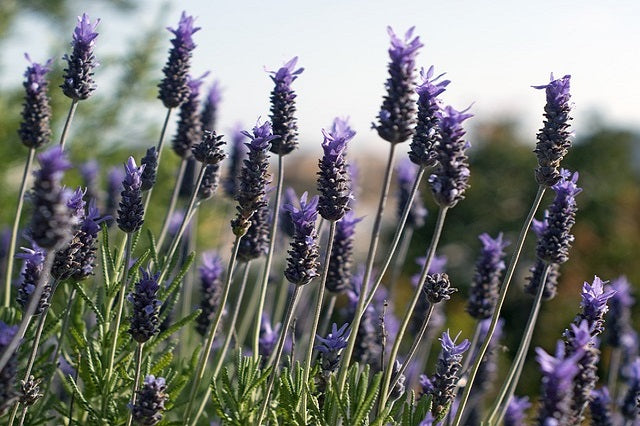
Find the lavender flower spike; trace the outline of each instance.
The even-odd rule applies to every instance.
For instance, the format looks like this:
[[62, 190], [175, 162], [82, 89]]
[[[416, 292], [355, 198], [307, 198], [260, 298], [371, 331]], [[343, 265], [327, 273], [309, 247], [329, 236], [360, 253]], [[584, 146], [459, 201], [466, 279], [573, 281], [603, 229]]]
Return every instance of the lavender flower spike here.
[[159, 85], [159, 93], [158, 97], [163, 103], [166, 108], [176, 108], [188, 99], [190, 92], [188, 85], [188, 76], [190, 69], [190, 64], [192, 53], [195, 47], [192, 37], [200, 28], [194, 26], [194, 18], [188, 15], [183, 11], [177, 28], [173, 29], [169, 27], [166, 28], [176, 36], [171, 41], [172, 47], [170, 50], [168, 59], [163, 71], [165, 76]]
[[141, 165], [143, 165], [144, 169], [141, 176], [141, 191], [148, 191], [155, 185], [157, 177], [158, 159], [158, 154], [155, 146], [151, 146], [153, 147], [148, 148], [145, 155], [141, 160]]
[[205, 165], [218, 165], [226, 156], [222, 148], [225, 143], [222, 139], [222, 135], [219, 136], [214, 132], [205, 131], [202, 137], [202, 141], [198, 144], [192, 147], [191, 150], [194, 158], [201, 163]]
[[325, 219], [331, 221], [338, 221], [349, 209], [348, 204], [351, 197], [349, 178], [345, 156], [347, 144], [355, 135], [354, 131], [350, 128], [346, 119], [335, 118], [333, 124], [332, 129], [329, 133], [323, 129], [324, 140], [322, 144], [324, 152], [323, 158], [319, 162], [318, 182], [317, 183], [320, 194], [318, 209], [319, 214]]
[[180, 158], [186, 158], [190, 156], [191, 152], [191, 147], [201, 141], [202, 137], [202, 125], [199, 110], [200, 102], [199, 98], [200, 92], [200, 88], [207, 73], [199, 78], [188, 77], [187, 85], [189, 89], [189, 96], [180, 106], [178, 125], [176, 133], [172, 141], [172, 149]]
[[275, 85], [270, 98], [271, 101], [270, 118], [273, 125], [273, 133], [280, 138], [274, 140], [271, 146], [270, 151], [275, 154], [283, 156], [293, 151], [298, 145], [297, 137], [298, 135], [297, 120], [294, 115], [296, 111], [295, 99], [297, 96], [291, 88], [291, 84], [304, 70], [304, 68], [295, 69], [297, 63], [298, 57], [294, 57], [276, 72], [271, 72], [271, 78]]
[[599, 426], [613, 426], [614, 424], [611, 411], [611, 399], [607, 386], [602, 386], [604, 387], [592, 391], [589, 405], [592, 422], [591, 424]]
[[[410, 161], [405, 159], [400, 162], [396, 168], [398, 183], [398, 199], [397, 210], [398, 218], [401, 218], [407, 203], [411, 194], [412, 189], [417, 173], [417, 167]], [[428, 212], [424, 205], [422, 198], [418, 190], [414, 196], [413, 202], [406, 220], [406, 226], [414, 228], [419, 228], [423, 226]]]
[[202, 254], [202, 263], [198, 270], [200, 275], [201, 297], [200, 306], [201, 312], [196, 321], [196, 330], [200, 335], [205, 336], [210, 325], [215, 316], [219, 306], [222, 288], [222, 275], [224, 269], [222, 259], [216, 252], [210, 251]]
[[326, 374], [336, 371], [340, 362], [340, 353], [347, 345], [347, 340], [351, 330], [348, 328], [348, 324], [346, 323], [339, 328], [334, 322], [331, 332], [324, 338], [318, 335], [317, 334], [316, 339], [319, 343], [316, 344], [315, 348], [320, 354], [321, 364], [323, 373]]
[[526, 416], [526, 412], [531, 406], [531, 404], [528, 397], [515, 397], [515, 396], [510, 399], [508, 404], [503, 422], [504, 426], [519, 426], [525, 423]]
[[64, 71], [64, 83], [60, 86], [64, 94], [75, 101], [87, 99], [92, 93], [96, 89], [96, 85], [93, 79], [93, 69], [99, 65], [95, 59], [93, 52], [95, 40], [98, 35], [95, 30], [100, 21], [99, 18], [92, 24], [87, 14], [78, 17], [78, 23], [74, 30], [72, 45], [73, 49], [71, 56], [66, 55], [62, 58], [67, 62], [67, 67]]
[[244, 141], [246, 137], [242, 132], [241, 125], [238, 123], [231, 132], [231, 141], [227, 175], [222, 184], [224, 191], [229, 198], [234, 199], [238, 186], [238, 179], [242, 168], [243, 160], [246, 150]]
[[[26, 309], [32, 294], [36, 287], [42, 274], [43, 270], [46, 253], [43, 249], [34, 244], [32, 249], [22, 247], [23, 253], [16, 254], [16, 258], [24, 259], [24, 266], [21, 275], [21, 280], [19, 284], [16, 300], [23, 309]], [[45, 282], [43, 291], [36, 309], [33, 315], [39, 315], [46, 311], [50, 305], [51, 287], [50, 282]]]
[[631, 329], [631, 308], [634, 303], [634, 299], [631, 294], [632, 285], [625, 276], [621, 276], [611, 282], [611, 287], [615, 292], [610, 301], [610, 311], [607, 317], [607, 325], [606, 343], [614, 348], [618, 348], [622, 347], [625, 334]]
[[60, 147], [54, 147], [37, 156], [42, 168], [34, 173], [35, 180], [32, 192], [33, 208], [33, 214], [30, 227], [31, 237], [37, 245], [47, 250], [59, 248], [71, 238], [72, 228], [75, 224], [70, 211], [66, 204], [66, 194], [61, 186], [61, 182], [64, 171], [71, 167], [70, 163]]
[[391, 60], [388, 66], [389, 77], [386, 81], [385, 86], [387, 93], [384, 97], [381, 109], [378, 115], [378, 123], [371, 126], [377, 130], [381, 138], [391, 143], [400, 143], [409, 139], [413, 133], [413, 126], [415, 122], [415, 103], [413, 96], [415, 85], [415, 59], [419, 48], [423, 46], [418, 36], [413, 37], [414, 26], [410, 28], [406, 33], [403, 40], [397, 37], [391, 27], [387, 27], [387, 31], [391, 39], [391, 46], [388, 51]]
[[250, 142], [244, 144], [249, 148], [248, 158], [244, 160], [244, 165], [241, 171], [238, 190], [234, 198], [238, 202], [236, 218], [231, 221], [232, 230], [235, 235], [240, 236], [245, 234], [250, 224], [250, 219], [252, 215], [266, 204], [266, 187], [270, 181], [268, 171], [268, 154], [272, 141], [277, 138], [272, 133], [271, 125], [268, 121], [261, 125], [257, 124], [253, 129], [252, 134], [245, 132], [242, 133], [250, 138]]
[[265, 364], [275, 349], [280, 333], [281, 324], [279, 323], [272, 327], [270, 320], [266, 314], [262, 314], [261, 319], [261, 323], [259, 343], [259, 353], [262, 358], [262, 363]]
[[[2, 414], [5, 407], [11, 404], [17, 393], [14, 389], [18, 366], [17, 352], [14, 352], [8, 362], [0, 371], [0, 415]], [[4, 353], [7, 347], [14, 337], [18, 330], [18, 326], [10, 326], [0, 320], [0, 353]]]
[[22, 119], [18, 133], [23, 144], [28, 147], [36, 149], [50, 142], [51, 132], [50, 124], [51, 114], [50, 100], [47, 91], [48, 87], [48, 83], [45, 77], [50, 70], [52, 60], [50, 59], [44, 64], [32, 62], [28, 54], [24, 54], [26, 58], [31, 64], [24, 73], [25, 80], [23, 84], [25, 91], [22, 113]]
[[537, 89], [545, 89], [547, 102], [545, 108], [545, 120], [544, 125], [537, 135], [538, 142], [534, 151], [537, 155], [538, 165], [535, 171], [536, 180], [538, 184], [550, 187], [554, 185], [560, 180], [561, 174], [559, 170], [561, 161], [568, 151], [571, 144], [569, 139], [572, 134], [569, 130], [570, 96], [570, 74], [556, 80], [551, 73], [551, 81], [548, 85], [532, 86]]
[[125, 165], [125, 177], [122, 182], [123, 188], [119, 205], [117, 221], [119, 228], [126, 233], [132, 233], [137, 231], [141, 228], [144, 221], [144, 209], [141, 192], [142, 176], [145, 166], [137, 167], [134, 157], [130, 157]]
[[158, 316], [161, 303], [157, 296], [159, 288], [158, 280], [160, 273], [153, 274], [140, 268], [141, 279], [135, 285], [135, 290], [127, 296], [127, 300], [132, 303], [132, 315], [130, 319], [130, 325], [129, 332], [134, 340], [140, 343], [146, 342], [158, 332], [159, 319]]
[[319, 253], [318, 249], [317, 234], [315, 227], [317, 217], [318, 195], [307, 201], [308, 194], [305, 192], [300, 199], [300, 208], [290, 205], [285, 207], [290, 211], [295, 230], [293, 241], [291, 243], [291, 247], [288, 251], [287, 267], [284, 272], [285, 276], [291, 283], [299, 286], [307, 284], [313, 280], [318, 274], [318, 260]]
[[466, 310], [472, 317], [480, 320], [490, 318], [493, 313], [497, 302], [499, 289], [501, 282], [501, 275], [505, 268], [504, 258], [505, 254], [504, 250], [510, 243], [507, 241], [503, 240], [503, 234], [499, 233], [495, 239], [491, 238], [486, 232], [478, 236], [483, 245], [480, 255], [476, 263], [474, 275], [469, 294], [469, 301]]
[[239, 244], [237, 257], [240, 262], [247, 262], [256, 259], [268, 253], [270, 220], [270, 212], [268, 204], [265, 203], [250, 217], [250, 225], [246, 233], [240, 241]]
[[162, 420], [165, 403], [169, 397], [166, 391], [166, 383], [164, 378], [147, 375], [141, 390], [136, 391], [137, 395], [136, 403], [130, 406], [133, 418], [136, 424], [152, 426], [158, 423]]
[[457, 292], [457, 288], [452, 287], [447, 273], [440, 274], [428, 274], [423, 290], [429, 303], [436, 304], [450, 299], [450, 297], [453, 293]]
[[565, 347], [563, 342], [559, 341], [557, 345], [555, 356], [549, 355], [541, 348], [536, 348], [537, 357], [536, 357], [543, 375], [542, 382], [542, 398], [538, 416], [539, 424], [568, 424], [573, 393], [572, 392], [572, 381], [580, 369], [577, 364], [578, 359], [583, 355], [583, 351], [578, 351], [570, 356], [565, 356]]
[[463, 139], [465, 133], [461, 123], [473, 115], [465, 112], [469, 109], [459, 112], [448, 105], [439, 115], [439, 123], [441, 134], [441, 139], [437, 145], [436, 150], [439, 164], [430, 176], [428, 180], [436, 202], [442, 207], [453, 207], [464, 198], [464, 191], [469, 187], [468, 182], [470, 174], [467, 157], [465, 152], [471, 145]]
[[73, 274], [72, 278], [79, 281], [87, 277], [93, 273], [94, 264], [96, 257], [98, 234], [100, 230], [99, 224], [107, 218], [100, 218], [100, 214], [97, 208], [95, 199], [92, 199], [89, 204], [87, 213], [84, 218], [80, 229], [74, 237], [79, 243], [79, 249], [74, 255], [74, 260], [77, 264], [77, 268]]
[[219, 80], [215, 80], [210, 87], [207, 93], [207, 95], [204, 101], [200, 119], [202, 125], [202, 129], [212, 131], [216, 130], [218, 108], [221, 100], [221, 92]]
[[336, 223], [336, 231], [333, 243], [325, 286], [327, 290], [335, 294], [344, 292], [350, 284], [353, 264], [353, 249], [355, 229], [357, 224], [363, 218], [356, 218], [353, 211], [348, 211], [345, 216]]
[[574, 240], [574, 236], [570, 233], [571, 229], [575, 222], [575, 216], [577, 209], [575, 197], [583, 190], [577, 186], [578, 172], [572, 173], [561, 169], [561, 178], [552, 188], [556, 192], [556, 196], [551, 204], [543, 222], [544, 229], [540, 234], [538, 241], [536, 252], [538, 258], [548, 263], [562, 264], [568, 260], [568, 252]]
[[446, 90], [446, 86], [451, 82], [448, 80], [437, 81], [445, 74], [442, 74], [434, 78], [434, 68], [432, 65], [426, 73], [423, 68], [420, 73], [423, 82], [417, 87], [418, 101], [417, 123], [410, 146], [409, 159], [418, 166], [427, 167], [434, 166], [437, 162], [437, 154], [435, 149], [440, 137], [438, 123], [438, 112], [440, 109], [440, 100], [436, 98]]
[[442, 347], [440, 354], [437, 361], [436, 372], [432, 379], [433, 386], [432, 397], [432, 407], [431, 411], [435, 418], [439, 421], [444, 417], [446, 411], [453, 401], [458, 380], [458, 374], [461, 368], [461, 362], [463, 354], [470, 348], [470, 342], [465, 338], [460, 344], [456, 345], [457, 336], [452, 340], [447, 330], [442, 335], [440, 339]]
[[623, 400], [621, 408], [621, 412], [625, 419], [632, 422], [636, 420], [640, 417], [640, 357], [637, 357], [629, 366], [629, 370], [627, 374], [627, 384], [628, 388]]
[[597, 336], [604, 330], [605, 316], [609, 309], [607, 305], [608, 301], [615, 295], [615, 291], [609, 286], [605, 287], [605, 282], [595, 275], [592, 284], [585, 282], [582, 289], [580, 306], [581, 311], [574, 320], [574, 324], [578, 325], [584, 320], [586, 320], [591, 331], [592, 336]]

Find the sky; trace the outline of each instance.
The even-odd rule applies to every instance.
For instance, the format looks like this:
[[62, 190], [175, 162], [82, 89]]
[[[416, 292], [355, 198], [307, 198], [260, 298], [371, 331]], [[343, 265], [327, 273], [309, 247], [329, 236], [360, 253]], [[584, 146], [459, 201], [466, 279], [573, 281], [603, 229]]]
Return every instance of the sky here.
[[[469, 124], [504, 119], [516, 119], [521, 123], [520, 132], [524, 139], [534, 142], [537, 129], [541, 127], [544, 93], [530, 87], [548, 82], [551, 71], [558, 77], [570, 73], [575, 133], [588, 130], [597, 121], [640, 129], [640, 36], [640, 0], [602, 2], [590, 0], [574, 1], [417, 1], [344, 0], [306, 1], [227, 1], [193, 0], [165, 3], [143, 0], [143, 5], [134, 15], [116, 15], [98, 3], [82, 2], [84, 9], [76, 11], [102, 17], [96, 55], [103, 49], [126, 49], [127, 40], [140, 26], [156, 25], [160, 8], [164, 10], [164, 26], [175, 26], [182, 10], [197, 17], [196, 24], [203, 28], [194, 36], [197, 46], [193, 58], [194, 76], [209, 71], [223, 86], [223, 99], [220, 114], [220, 128], [227, 129], [239, 120], [246, 126], [252, 126], [258, 117], [268, 118], [268, 98], [272, 85], [265, 70], [275, 70], [295, 55], [305, 71], [294, 84], [298, 97], [298, 112], [301, 140], [321, 143], [321, 128], [329, 126], [334, 116], [348, 116], [359, 135], [353, 142], [363, 148], [387, 146], [369, 128], [380, 107], [387, 70], [389, 40], [386, 30], [388, 24], [400, 35], [413, 25], [424, 45], [416, 61], [419, 67], [432, 65], [452, 82], [442, 97], [445, 103], [462, 110], [470, 105], [475, 117]], [[23, 25], [16, 35], [22, 43], [3, 52], [3, 73], [10, 71], [12, 63], [22, 64], [22, 51], [28, 47], [37, 50], [47, 30], [35, 31], [32, 25]], [[2, 75], [1, 84], [12, 79]], [[72, 30], [75, 21], [70, 17], [69, 24]], [[170, 35], [168, 31], [166, 43], [168, 50]]]

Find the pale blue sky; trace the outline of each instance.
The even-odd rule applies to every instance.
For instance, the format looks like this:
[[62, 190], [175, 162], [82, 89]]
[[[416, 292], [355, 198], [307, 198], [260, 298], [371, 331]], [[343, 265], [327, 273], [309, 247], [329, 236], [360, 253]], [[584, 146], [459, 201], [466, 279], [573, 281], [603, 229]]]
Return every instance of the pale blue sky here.
[[[576, 132], [588, 128], [596, 111], [607, 122], [639, 128], [640, 118], [640, 1], [483, 1], [388, 1], [338, 0], [316, 1], [225, 1], [190, 0], [171, 3], [165, 25], [175, 26], [182, 9], [195, 16], [202, 30], [194, 36], [198, 46], [194, 54], [193, 68], [196, 75], [208, 69], [221, 81], [224, 91], [220, 117], [222, 130], [240, 120], [249, 126], [258, 116], [267, 117], [271, 82], [263, 68], [275, 69], [293, 56], [299, 56], [299, 62], [306, 70], [294, 84], [299, 96], [299, 121], [302, 140], [312, 143], [321, 139], [320, 129], [329, 124], [334, 115], [350, 116], [363, 147], [377, 139], [369, 127], [379, 108], [386, 72], [388, 40], [385, 28], [389, 24], [400, 34], [413, 24], [425, 45], [418, 57], [418, 66], [435, 65], [437, 72], [445, 72], [452, 82], [442, 98], [455, 107], [463, 108], [475, 101], [472, 111], [478, 122], [509, 116], [519, 118], [522, 134], [532, 141], [541, 123], [544, 94], [531, 88], [531, 84], [545, 84], [551, 71], [558, 75], [571, 74]], [[102, 17], [97, 49], [116, 49], [139, 24], [148, 25], [155, 19], [160, 2], [147, 0], [137, 16], [110, 18], [110, 12], [87, 2], [86, 10], [90, 15]], [[4, 73], [9, 62], [20, 62], [24, 44], [3, 53]], [[29, 31], [28, 45], [37, 42], [45, 33]], [[4, 75], [0, 81], [11, 81]]]

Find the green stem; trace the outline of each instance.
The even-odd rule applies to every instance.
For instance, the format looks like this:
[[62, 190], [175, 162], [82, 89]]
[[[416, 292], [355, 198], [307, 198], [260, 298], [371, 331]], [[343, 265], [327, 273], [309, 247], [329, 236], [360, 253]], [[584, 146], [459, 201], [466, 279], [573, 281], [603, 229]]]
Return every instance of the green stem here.
[[406, 226], [404, 229], [399, 249], [392, 268], [391, 277], [388, 284], [389, 300], [394, 300], [394, 297], [397, 286], [397, 282], [403, 269], [414, 232], [413, 226]]
[[430, 303], [427, 313], [424, 319], [420, 329], [411, 347], [407, 356], [400, 369], [391, 383], [389, 387], [390, 390], [386, 398], [388, 399], [393, 390], [400, 378], [404, 373], [415, 355], [425, 333], [431, 316], [433, 312], [435, 304]]
[[242, 236], [236, 236], [234, 242], [230, 259], [228, 265], [226, 278], [217, 312], [207, 336], [203, 351], [200, 356], [198, 366], [192, 381], [192, 386], [188, 403], [185, 413], [185, 420], [184, 424], [190, 424], [191, 412], [198, 388], [204, 376], [208, 360], [210, 355], [213, 342], [222, 317], [228, 296], [234, 270], [240, 242]]
[[516, 386], [519, 380], [520, 375], [531, 341], [534, 329], [539, 313], [546, 284], [547, 276], [550, 268], [548, 263], [545, 263], [537, 294], [528, 319], [520, 345], [510, 369], [497, 397], [494, 401], [488, 420], [491, 422], [497, 420], [503, 417], [507, 407], [507, 403], [513, 395]]
[[422, 292], [427, 278], [430, 265], [435, 253], [442, 232], [445, 219], [449, 208], [445, 206], [439, 209], [434, 231], [427, 253], [424, 266], [420, 278], [419, 283], [414, 294], [395, 339], [390, 355], [387, 367], [384, 374], [382, 384], [379, 408], [380, 414], [384, 411], [386, 404], [388, 391], [395, 360], [396, 360], [403, 336], [407, 329], [416, 306], [420, 298], [424, 297]]
[[[249, 329], [254, 317], [251, 313], [256, 312], [256, 311], [260, 296], [259, 288], [260, 284], [259, 282], [255, 282], [248, 304], [243, 311], [249, 313], [243, 316], [238, 332], [236, 340], [236, 350], [240, 350], [247, 336]], [[283, 282], [287, 280], [283, 278]]]
[[59, 143], [60, 147], [64, 149], [68, 133], [69, 128], [72, 121], [78, 104], [78, 100], [73, 99], [69, 109], [68, 113], [61, 135]]
[[266, 297], [266, 293], [270, 270], [273, 257], [277, 232], [282, 191], [283, 187], [284, 171], [283, 155], [278, 155], [278, 173], [276, 191], [272, 219], [272, 225], [269, 237], [269, 247], [260, 283], [260, 296], [254, 324], [253, 343], [252, 348], [254, 361], [257, 361], [259, 354], [259, 343], [261, 320], [261, 314], [263, 311]]
[[290, 299], [289, 304], [280, 334], [273, 364], [273, 368], [271, 372], [268, 384], [263, 399], [258, 418], [257, 425], [262, 425], [262, 421], [266, 413], [267, 407], [269, 405], [270, 395], [275, 379], [278, 374], [278, 369], [281, 358], [288, 329], [289, 329], [301, 287], [296, 285], [293, 293]]
[[513, 254], [503, 280], [497, 302], [492, 317], [490, 325], [481, 347], [471, 368], [464, 392], [461, 398], [460, 403], [453, 422], [453, 426], [459, 426], [466, 406], [475, 377], [479, 369], [482, 359], [486, 353], [498, 323], [499, 318], [503, 304], [506, 298], [507, 291], [525, 241], [529, 228], [542, 199], [546, 188], [545, 186], [540, 185], [531, 208], [521, 230], [515, 245]]
[[22, 210], [24, 202], [24, 198], [28, 177], [31, 171], [36, 150], [34, 148], [30, 148], [28, 153], [22, 178], [16, 210], [13, 224], [11, 237], [9, 245], [9, 250], [6, 259], [5, 281], [4, 292], [4, 301], [3, 306], [6, 308], [10, 307], [11, 295], [11, 284], [14, 259], [16, 249], [17, 237]]
[[[168, 207], [158, 239], [156, 245], [159, 252], [162, 250], [163, 244], [168, 232], [170, 222], [176, 206], [179, 194], [179, 193], [187, 163], [187, 158], [182, 158], [177, 174], [175, 183]], [[197, 189], [196, 192], [197, 195]]]
[[[330, 260], [336, 229], [336, 221], [329, 221], [330, 227], [322, 274], [315, 307], [312, 326], [309, 338], [305, 360], [303, 375], [303, 383], [306, 384], [309, 378], [314, 350], [314, 343], [318, 327], [323, 301], [325, 289], [325, 285], [329, 270]], [[307, 398], [306, 385], [302, 401], [303, 403], [303, 408], [302, 412], [306, 420], [306, 406]]]
[[162, 150], [164, 144], [166, 132], [168, 125], [169, 120], [172, 112], [172, 108], [167, 108], [167, 112], [165, 117], [159, 138], [156, 148], [157, 154], [157, 160], [158, 168], [159, 170]]
[[[136, 352], [136, 360], [134, 382], [132, 394], [132, 398], [131, 405], [135, 405], [137, 397], [136, 391], [139, 385], [140, 376], [142, 360], [143, 349], [144, 343], [139, 343]], [[129, 413], [127, 421], [127, 426], [131, 426], [133, 418], [133, 410], [129, 410]]]
[[15, 352], [24, 336], [27, 329], [39, 304], [44, 290], [45, 284], [50, 277], [50, 272], [55, 256], [55, 250], [49, 250], [45, 257], [42, 271], [35, 288], [30, 297], [29, 303], [23, 313], [21, 322], [17, 331], [11, 340], [0, 354], [0, 372], [4, 368], [13, 354]]
[[332, 294], [327, 307], [325, 311], [323, 321], [319, 329], [321, 336], [325, 336], [329, 330], [331, 318], [334, 311], [337, 298], [337, 294]]
[[342, 392], [346, 382], [348, 370], [352, 355], [356, 342], [357, 334], [364, 311], [369, 279], [371, 275], [378, 243], [383, 214], [390, 186], [394, 160], [396, 144], [391, 144], [386, 167], [377, 211], [373, 226], [362, 284], [359, 299], [355, 311], [347, 346], [343, 352], [338, 379], [338, 387], [340, 392]]
[[[238, 296], [224, 342], [215, 365], [211, 382], [215, 381], [224, 363], [225, 357], [229, 347], [231, 339], [234, 335], [234, 331], [247, 283], [249, 274], [251, 261], [247, 261], [244, 265], [242, 280]], [[211, 387], [207, 387], [205, 394], [193, 419], [192, 425], [195, 426], [197, 423], [199, 418], [204, 410], [209, 398], [211, 391]]]
[[620, 366], [621, 362], [622, 354], [621, 348], [612, 347], [609, 363], [608, 375], [607, 380], [607, 386], [611, 396], [611, 399], [615, 401], [616, 400], [617, 392], [616, 385], [619, 374]]
[[282, 318], [286, 304], [287, 300], [289, 282], [283, 277], [278, 287], [277, 297], [275, 305], [272, 314], [271, 318], [275, 320], [275, 319]]
[[127, 290], [129, 274], [128, 266], [132, 255], [131, 250], [133, 235], [132, 233], [126, 233], [126, 242], [124, 268], [122, 283], [119, 290], [119, 296], [116, 314], [115, 327], [113, 332], [113, 336], [110, 347], [110, 355], [108, 359], [107, 368], [105, 392], [105, 404], [106, 402], [106, 395], [109, 389], [114, 367], [115, 354], [117, 347], [117, 342], [119, 335], [119, 331], [124, 304], [125, 296]]

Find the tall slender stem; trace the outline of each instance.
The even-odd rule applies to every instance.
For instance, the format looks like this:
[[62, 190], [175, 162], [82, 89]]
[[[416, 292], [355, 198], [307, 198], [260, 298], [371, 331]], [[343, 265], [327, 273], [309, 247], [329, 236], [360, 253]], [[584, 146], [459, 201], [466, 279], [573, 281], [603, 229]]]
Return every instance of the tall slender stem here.
[[319, 334], [323, 336], [327, 334], [329, 328], [332, 315], [334, 311], [337, 298], [337, 294], [331, 294], [331, 297], [329, 301], [328, 305], [325, 310], [324, 315], [323, 321], [319, 329]]
[[273, 257], [277, 232], [278, 228], [279, 214], [284, 177], [284, 170], [283, 155], [278, 155], [278, 173], [276, 190], [272, 220], [272, 224], [269, 237], [269, 247], [260, 283], [260, 297], [256, 314], [254, 326], [253, 341], [252, 349], [254, 361], [257, 361], [259, 353], [259, 343], [261, 320], [261, 314], [264, 308], [267, 287], [271, 265]]
[[168, 207], [159, 236], [157, 240], [157, 250], [161, 252], [163, 245], [164, 241], [168, 232], [169, 227], [173, 213], [174, 213], [177, 202], [179, 195], [180, 189], [186, 168], [188, 158], [182, 158], [177, 174], [175, 183]]
[[273, 369], [271, 373], [260, 410], [258, 420], [255, 424], [261, 425], [267, 409], [268, 404], [269, 406], [270, 395], [275, 379], [278, 374], [278, 369], [283, 350], [286, 337], [295, 310], [295, 306], [300, 292], [301, 286], [296, 285], [293, 293], [291, 296], [288, 307], [280, 334], [273, 364]]
[[200, 356], [198, 365], [193, 378], [189, 401], [185, 413], [185, 424], [189, 424], [191, 416], [191, 411], [198, 388], [204, 376], [208, 359], [210, 355], [213, 342], [224, 311], [236, 262], [241, 236], [236, 236], [234, 242], [230, 259], [228, 265], [226, 278], [217, 312], [209, 331], [204, 348]]
[[36, 151], [35, 148], [30, 148], [28, 153], [22, 178], [14, 220], [13, 224], [11, 237], [9, 245], [9, 250], [6, 259], [4, 298], [3, 306], [7, 309], [10, 305], [11, 295], [11, 284], [14, 260], [16, 248], [17, 236], [19, 228], [19, 224], [24, 201], [24, 197], [26, 190], [27, 180], [31, 170]]
[[5, 347], [0, 356], [0, 372], [5, 367], [11, 357], [18, 347], [28, 327], [40, 301], [46, 282], [49, 281], [51, 268], [55, 257], [55, 250], [49, 250], [46, 254], [42, 271], [35, 288], [31, 294], [29, 302], [23, 313], [21, 322], [17, 331], [9, 343]]
[[[305, 360], [303, 376], [303, 383], [307, 384], [311, 368], [311, 364], [314, 351], [314, 343], [318, 327], [323, 301], [326, 280], [329, 272], [330, 260], [336, 229], [336, 221], [329, 221], [330, 227], [322, 274], [313, 317], [313, 321], [310, 333]], [[305, 388], [303, 399], [303, 414], [306, 419], [306, 402], [307, 398], [306, 387]]]
[[[134, 406], [137, 398], [136, 391], [139, 385], [140, 376], [142, 360], [142, 356], [144, 343], [139, 343], [137, 347], [136, 353], [135, 372], [133, 388], [132, 395], [131, 405]], [[132, 424], [133, 416], [133, 410], [129, 410], [129, 413], [127, 421], [127, 426], [129, 426]]]
[[172, 108], [167, 108], [167, 110], [159, 138], [158, 142], [156, 146], [157, 156], [158, 169], [160, 165], [160, 161], [162, 153], [162, 149], [164, 144], [166, 132], [168, 125], [169, 120], [172, 112]]
[[395, 339], [390, 355], [387, 367], [383, 377], [379, 407], [380, 413], [384, 410], [387, 400], [387, 395], [393, 370], [393, 366], [398, 354], [402, 339], [410, 322], [412, 315], [420, 297], [424, 297], [422, 292], [427, 277], [431, 262], [435, 254], [449, 207], [440, 207], [431, 241], [427, 253], [424, 266], [421, 273], [420, 280], [413, 297], [407, 310]]
[[271, 318], [275, 320], [282, 317], [286, 306], [288, 290], [289, 283], [284, 276], [278, 286], [277, 292], [275, 296], [277, 298], [274, 307]]
[[[236, 338], [236, 350], [240, 349], [247, 336], [249, 332], [250, 327], [253, 322], [253, 312], [256, 312], [257, 306], [259, 302], [260, 294], [259, 290], [260, 288], [260, 282], [256, 281], [250, 294], [251, 296], [245, 309], [243, 310], [249, 314], [243, 316], [242, 320], [238, 329], [238, 334]], [[287, 280], [283, 278], [284, 282]]]
[[549, 271], [549, 264], [546, 262], [544, 268], [535, 300], [533, 305], [516, 355], [505, 380], [498, 395], [495, 399], [488, 420], [491, 422], [502, 417], [507, 407], [506, 403], [512, 396], [519, 379], [519, 374], [524, 363], [530, 344], [537, 319], [540, 309], [545, 288], [547, 276]]
[[78, 104], [78, 100], [73, 99], [71, 103], [65, 123], [61, 134], [59, 143], [60, 147], [64, 149], [68, 133], [69, 128], [72, 121]]
[[611, 399], [615, 401], [617, 394], [617, 388], [616, 384], [619, 374], [620, 366], [621, 362], [622, 354], [621, 348], [617, 347], [613, 347], [611, 351], [609, 363], [608, 375], [607, 380], [607, 386], [611, 396]]
[[521, 230], [515, 245], [513, 254], [506, 272], [501, 286], [499, 296], [492, 317], [491, 322], [483, 343], [471, 368], [464, 392], [462, 396], [453, 422], [453, 426], [459, 426], [466, 406], [475, 377], [479, 369], [482, 359], [487, 351], [491, 340], [496, 329], [503, 304], [506, 298], [507, 291], [516, 266], [530, 226], [533, 219], [543, 197], [546, 187], [540, 185], [531, 208]]
[[373, 268], [379, 237], [383, 214], [390, 186], [394, 160], [396, 144], [390, 144], [390, 149], [385, 170], [384, 178], [377, 211], [373, 226], [363, 279], [359, 299], [355, 311], [347, 346], [343, 352], [342, 357], [338, 381], [340, 393], [342, 392], [346, 382], [348, 369], [355, 346], [358, 331], [365, 307], [365, 300], [367, 293], [368, 282]]
[[405, 263], [409, 248], [410, 247], [414, 232], [413, 226], [406, 226], [404, 229], [399, 249], [392, 268], [388, 289], [389, 293], [389, 299], [394, 301], [394, 296], [397, 285], [397, 281], [401, 274]]
[[389, 392], [386, 398], [388, 399], [393, 390], [400, 378], [404, 373], [415, 355], [425, 333], [430, 319], [434, 309], [434, 304], [430, 303], [427, 313], [423, 321], [420, 329], [410, 349], [408, 354], [399, 371], [396, 373], [394, 378], [389, 387]]
[[122, 283], [119, 290], [119, 296], [116, 314], [115, 327], [113, 332], [113, 336], [110, 347], [110, 355], [108, 359], [106, 381], [108, 389], [112, 377], [115, 357], [115, 353], [117, 348], [117, 343], [122, 314], [124, 306], [124, 300], [128, 285], [129, 272], [128, 268], [132, 254], [131, 249], [133, 237], [133, 233], [127, 233], [126, 238], [125, 259]]

